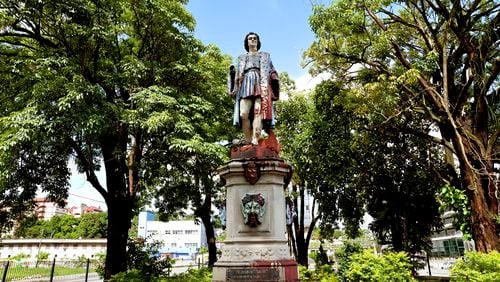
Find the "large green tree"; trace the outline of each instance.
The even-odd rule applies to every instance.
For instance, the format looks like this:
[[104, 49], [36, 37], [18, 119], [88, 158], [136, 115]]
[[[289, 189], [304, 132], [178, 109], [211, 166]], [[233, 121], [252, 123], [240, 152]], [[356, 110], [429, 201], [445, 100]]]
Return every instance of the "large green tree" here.
[[[185, 0], [135, 1], [111, 0], [99, 1], [15, 1], [1, 0], [0, 5], [0, 96], [0, 154], [1, 224], [7, 225], [32, 206], [34, 197], [38, 189], [48, 192], [51, 198], [60, 202], [66, 197], [70, 172], [67, 165], [69, 157], [73, 157], [94, 188], [103, 196], [108, 208], [108, 240], [105, 277], [126, 270], [126, 251], [127, 235], [133, 215], [142, 196], [149, 195], [148, 189], [158, 188], [147, 184], [151, 164], [156, 164], [157, 152], [181, 154], [186, 151], [185, 144], [196, 143], [200, 147], [206, 142], [212, 147], [214, 135], [203, 133], [212, 127], [225, 123], [217, 114], [224, 92], [217, 91], [224, 78], [219, 76], [221, 65], [206, 59], [219, 52], [216, 48], [204, 46], [192, 36], [195, 20], [185, 9]], [[95, 174], [100, 168], [106, 172], [106, 180], [103, 184]], [[201, 126], [192, 126], [207, 116], [211, 118]]]
[[[314, 114], [313, 105], [306, 95], [295, 90], [295, 82], [289, 78], [287, 73], [283, 73], [280, 83], [288, 98], [277, 103], [277, 115], [279, 118], [277, 124], [277, 131], [282, 147], [282, 157], [288, 161], [292, 166], [294, 171], [292, 178], [291, 185], [286, 199], [287, 205], [287, 233], [292, 250], [297, 262], [302, 265], [308, 267], [309, 244], [312, 236], [312, 233], [319, 218], [315, 211], [316, 201], [312, 194], [312, 189], [316, 188], [316, 181], [308, 181], [315, 178], [314, 171], [310, 170], [311, 166], [310, 137], [312, 128], [311, 123]], [[308, 197], [310, 207], [306, 210], [305, 206], [306, 197]], [[311, 222], [305, 222], [305, 218], [310, 218]], [[311, 213], [306, 217], [306, 212]]]
[[26, 217], [25, 219], [21, 220], [15, 231], [14, 235], [17, 237], [30, 238], [63, 238], [67, 239], [88, 238], [107, 238], [107, 212], [102, 212], [100, 213], [87, 213], [77, 218], [72, 215], [57, 215], [48, 220], [38, 220], [33, 217]]
[[[325, 81], [318, 85], [315, 90], [307, 95], [293, 95], [290, 99], [279, 104], [278, 111], [280, 118], [279, 128], [284, 154], [293, 164], [295, 169], [294, 194], [303, 198], [304, 189], [315, 197], [313, 207], [318, 206], [317, 215], [313, 214], [312, 227], [320, 217], [322, 231], [329, 231], [340, 222], [345, 226], [347, 235], [354, 238], [359, 234], [359, 224], [366, 211], [375, 219], [369, 226], [381, 244], [389, 244], [397, 251], [406, 251], [413, 254], [430, 249], [430, 236], [432, 228], [439, 225], [438, 205], [435, 195], [442, 182], [428, 170], [427, 163], [434, 163], [437, 170], [440, 154], [436, 147], [411, 136], [396, 133], [381, 126], [375, 126], [366, 118], [349, 109], [347, 101], [342, 98], [346, 90], [344, 82]], [[300, 231], [300, 215], [295, 229], [298, 261], [302, 262], [300, 255], [305, 242], [309, 241], [309, 234], [305, 238]], [[396, 122], [414, 123], [408, 116]], [[307, 254], [307, 243], [305, 249]]]
[[[498, 182], [494, 169], [494, 160], [498, 159], [500, 126], [498, 122], [499, 114], [498, 75], [500, 68], [498, 41], [500, 34], [498, 29], [500, 16], [498, 2], [491, 0], [451, 1], [429, 0], [389, 1], [385, 0], [337, 0], [329, 6], [316, 6], [310, 20], [311, 26], [317, 38], [306, 53], [314, 73], [327, 71], [351, 87], [346, 94], [346, 105], [375, 124], [382, 125], [402, 134], [410, 134], [443, 146], [448, 167], [447, 174], [438, 174], [444, 181], [466, 192], [471, 206], [472, 234], [478, 250], [484, 252], [500, 248], [498, 217]], [[405, 123], [392, 122], [403, 117], [422, 122]], [[440, 136], [433, 134], [433, 125], [439, 130]], [[428, 171], [436, 171], [430, 162]]]

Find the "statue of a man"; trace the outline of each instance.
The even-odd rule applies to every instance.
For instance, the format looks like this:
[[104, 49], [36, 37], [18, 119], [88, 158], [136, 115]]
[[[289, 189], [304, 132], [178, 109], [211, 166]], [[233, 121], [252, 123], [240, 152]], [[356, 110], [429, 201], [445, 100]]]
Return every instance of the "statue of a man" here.
[[228, 83], [228, 89], [229, 95], [235, 97], [233, 124], [242, 128], [245, 138], [246, 143], [254, 145], [258, 145], [258, 140], [264, 136], [275, 124], [273, 105], [273, 101], [279, 100], [279, 82], [278, 75], [272, 64], [269, 53], [259, 51], [261, 44], [259, 37], [256, 33], [250, 32], [245, 36], [244, 45], [247, 53], [243, 54], [238, 57], [236, 67], [231, 65]]

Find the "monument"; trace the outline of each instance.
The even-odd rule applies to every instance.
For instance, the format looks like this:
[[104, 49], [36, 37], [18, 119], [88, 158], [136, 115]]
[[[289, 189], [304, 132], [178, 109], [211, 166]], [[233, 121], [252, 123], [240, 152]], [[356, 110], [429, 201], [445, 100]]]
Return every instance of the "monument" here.
[[228, 86], [229, 95], [235, 97], [234, 125], [242, 128], [245, 139], [231, 148], [231, 160], [219, 169], [219, 175], [225, 181], [226, 195], [226, 227], [227, 236], [222, 249], [222, 255], [213, 267], [213, 281], [299, 281], [297, 264], [289, 252], [286, 233], [285, 194], [284, 190], [291, 178], [292, 168], [279, 157], [279, 144], [272, 130], [275, 122], [273, 104], [279, 97], [279, 85], [278, 74], [274, 68], [268, 53], [260, 52], [260, 40], [257, 34], [250, 33], [245, 36], [244, 45], [247, 53], [239, 56], [236, 65], [230, 67]]

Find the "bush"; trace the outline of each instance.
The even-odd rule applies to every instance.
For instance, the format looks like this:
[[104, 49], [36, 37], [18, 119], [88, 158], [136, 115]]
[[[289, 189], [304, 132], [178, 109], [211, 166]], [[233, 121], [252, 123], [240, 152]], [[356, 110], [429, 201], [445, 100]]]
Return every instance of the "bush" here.
[[352, 255], [358, 253], [362, 252], [362, 248], [360, 244], [358, 243], [353, 242], [349, 241], [345, 241], [342, 247], [337, 251], [335, 255], [337, 263], [337, 270], [340, 281], [347, 281], [345, 274], [347, 272], [351, 258]]
[[37, 260], [40, 261], [48, 260], [49, 258], [49, 253], [42, 251], [40, 251], [36, 256]]
[[406, 253], [402, 252], [388, 252], [381, 256], [376, 256], [373, 252], [373, 250], [365, 250], [364, 252], [352, 255], [349, 264], [347, 272], [344, 274], [348, 281], [415, 281], [412, 277], [412, 266]]
[[176, 282], [194, 281], [199, 282], [211, 282], [212, 280], [212, 269], [210, 268], [204, 267], [206, 268], [194, 269], [190, 269], [186, 272], [170, 277], [168, 277], [161, 281]]
[[[117, 274], [112, 276], [109, 281], [110, 282], [144, 282], [146, 281], [142, 274], [139, 270], [134, 269], [127, 272], [121, 272]], [[160, 281], [155, 278], [150, 278], [149, 282], [153, 282]]]
[[154, 241], [151, 243], [146, 244], [145, 240], [141, 238], [129, 239], [127, 246], [127, 266], [128, 270], [138, 270], [142, 277], [144, 278], [143, 281], [155, 281], [156, 278], [167, 276], [171, 269], [174, 260], [169, 258], [161, 258], [159, 251], [162, 243], [158, 241]]
[[309, 281], [330, 282], [334, 282], [338, 281], [338, 279], [331, 265], [323, 265], [313, 271], [306, 268], [307, 267], [301, 266], [299, 264], [299, 275], [300, 281]]
[[465, 253], [464, 258], [457, 261], [451, 269], [451, 281], [500, 281], [500, 253], [496, 251], [493, 251], [489, 253], [469, 252]]

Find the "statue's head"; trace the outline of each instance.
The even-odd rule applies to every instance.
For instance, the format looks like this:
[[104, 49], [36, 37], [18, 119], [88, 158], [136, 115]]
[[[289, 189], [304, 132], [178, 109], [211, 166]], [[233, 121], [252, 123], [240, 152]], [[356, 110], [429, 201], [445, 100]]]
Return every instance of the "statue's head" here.
[[261, 44], [260, 39], [258, 35], [259, 34], [253, 33], [255, 32], [250, 32], [245, 36], [244, 45], [246, 51], [248, 52], [249, 50], [249, 38], [250, 36], [250, 40], [254, 40], [255, 37], [257, 41], [257, 50], [260, 50]]

